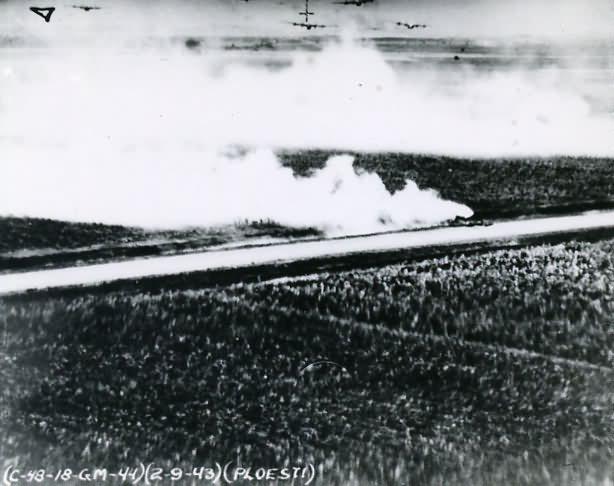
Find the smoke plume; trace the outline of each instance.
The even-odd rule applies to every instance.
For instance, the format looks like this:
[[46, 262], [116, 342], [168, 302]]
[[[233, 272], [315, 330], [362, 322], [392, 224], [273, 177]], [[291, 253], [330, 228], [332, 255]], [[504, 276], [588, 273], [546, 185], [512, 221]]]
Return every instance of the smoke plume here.
[[[266, 63], [247, 63], [231, 53], [195, 53], [176, 46], [149, 48], [78, 48], [14, 49], [0, 59], [0, 214], [162, 227], [223, 224], [248, 219], [271, 219], [290, 226], [316, 226], [332, 233], [358, 233], [436, 223], [471, 214], [470, 208], [440, 199], [433, 192], [407, 181], [406, 189], [391, 196], [376, 174], [356, 174], [348, 156], [330, 158], [326, 167], [309, 178], [297, 178], [275, 158], [274, 148], [327, 148], [369, 151], [400, 151], [476, 157], [542, 155], [614, 155], [613, 122], [604, 114], [597, 114], [585, 98], [563, 83], [564, 73], [535, 74], [523, 69], [481, 73], [466, 69], [394, 69], [376, 49], [346, 42], [329, 46], [321, 52], [274, 53], [269, 61], [284, 57], [290, 64], [276, 67]], [[229, 156], [223, 149], [229, 145], [251, 147], [243, 157]]]

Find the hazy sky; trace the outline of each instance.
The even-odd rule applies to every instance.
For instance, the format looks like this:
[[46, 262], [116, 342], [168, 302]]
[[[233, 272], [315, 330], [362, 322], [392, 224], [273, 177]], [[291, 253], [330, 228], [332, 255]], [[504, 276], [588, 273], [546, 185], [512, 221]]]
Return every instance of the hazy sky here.
[[[134, 34], [171, 35], [235, 35], [270, 34], [274, 35], [301, 34], [306, 32], [285, 22], [302, 20], [298, 12], [304, 8], [304, 0], [48, 0], [39, 4], [36, 0], [27, 3], [22, 0], [0, 0], [0, 28], [3, 35], [15, 34], [68, 35], [72, 33], [89, 32], [101, 35]], [[459, 36], [468, 37], [499, 37], [540, 36], [573, 39], [579, 37], [614, 38], [614, 0], [378, 0], [360, 7], [337, 5], [331, 0], [310, 0], [310, 8], [315, 14], [310, 20], [314, 22], [340, 25], [357, 24], [359, 33], [367, 35], [405, 35], [435, 37]], [[48, 24], [27, 9], [31, 5], [40, 7], [55, 6], [57, 10]], [[427, 23], [429, 29], [408, 31], [393, 24], [398, 20], [413, 23]], [[101, 6], [101, 10], [84, 11], [72, 8], [72, 4]], [[378, 27], [380, 31], [370, 31], [371, 27]]]

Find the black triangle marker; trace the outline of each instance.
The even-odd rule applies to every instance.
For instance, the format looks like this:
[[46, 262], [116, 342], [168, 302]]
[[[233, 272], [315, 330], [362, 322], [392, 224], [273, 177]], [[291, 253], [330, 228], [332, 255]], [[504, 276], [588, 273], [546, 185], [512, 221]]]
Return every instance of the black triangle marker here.
[[30, 7], [30, 10], [41, 17], [48, 23], [50, 20], [52, 15], [55, 10], [55, 7], [40, 8], [38, 7]]

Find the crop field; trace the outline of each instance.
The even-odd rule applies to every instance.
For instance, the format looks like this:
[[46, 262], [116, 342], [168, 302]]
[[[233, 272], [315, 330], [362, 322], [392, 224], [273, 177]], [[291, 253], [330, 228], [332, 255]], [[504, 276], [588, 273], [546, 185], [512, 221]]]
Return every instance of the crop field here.
[[[560, 213], [572, 211], [608, 208], [614, 207], [614, 166], [611, 159], [564, 157], [515, 159], [472, 159], [396, 153], [353, 153], [355, 168], [377, 173], [390, 192], [402, 189], [406, 179], [414, 180], [420, 188], [433, 188], [444, 198], [468, 205], [474, 210], [476, 219], [524, 216], [539, 213]], [[281, 151], [280, 156], [283, 162], [300, 174], [307, 174], [315, 168], [323, 166], [332, 152], [311, 150], [299, 152]]]
[[236, 224], [211, 228], [190, 228], [171, 230], [146, 230], [142, 228], [99, 224], [75, 223], [44, 219], [5, 217], [0, 217], [0, 272], [36, 268], [66, 266], [100, 262], [144, 256], [152, 256], [192, 251], [234, 242], [252, 241], [259, 238], [297, 238], [321, 235], [318, 230], [311, 228], [288, 228], [270, 221], [237, 222]]
[[178, 290], [162, 283], [157, 290], [116, 292], [94, 289], [68, 294], [14, 296], [0, 300], [0, 329], [4, 329], [1, 375], [5, 411], [1, 434], [3, 455], [22, 466], [95, 464], [111, 468], [152, 461], [161, 465], [190, 467], [228, 461], [259, 467], [314, 463], [319, 484], [489, 485], [494, 484], [553, 485], [601, 484], [614, 473], [614, 328], [614, 240], [533, 246], [407, 262], [376, 268], [318, 274], [299, 278]]

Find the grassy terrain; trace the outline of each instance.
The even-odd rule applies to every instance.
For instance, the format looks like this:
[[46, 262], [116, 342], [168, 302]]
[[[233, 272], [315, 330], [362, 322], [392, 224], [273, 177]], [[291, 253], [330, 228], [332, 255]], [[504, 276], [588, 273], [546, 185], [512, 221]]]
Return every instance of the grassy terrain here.
[[132, 257], [162, 255], [196, 250], [232, 242], [247, 241], [262, 237], [281, 238], [294, 238], [320, 235], [320, 231], [310, 228], [290, 228], [268, 221], [245, 222], [226, 226], [210, 228], [191, 228], [176, 230], [146, 230], [141, 228], [110, 225], [65, 222], [45, 219], [0, 217], [0, 270], [18, 270], [38, 267], [71, 265], [121, 259]]
[[[474, 210], [476, 218], [497, 218], [540, 213], [551, 213], [614, 207], [614, 162], [610, 159], [580, 158], [573, 157], [476, 160], [437, 156], [413, 155], [398, 153], [354, 153], [356, 168], [378, 173], [389, 190], [394, 191], [401, 189], [406, 179], [414, 180], [420, 188], [433, 188], [444, 198], [466, 204]], [[285, 164], [292, 167], [300, 174], [307, 174], [315, 168], [322, 167], [332, 152], [314, 151], [295, 152], [283, 151], [279, 153]]]
[[282, 227], [272, 222], [264, 221], [238, 223], [227, 227], [203, 228], [190, 228], [175, 230], [147, 230], [142, 228], [88, 223], [75, 223], [45, 219], [31, 218], [0, 217], [0, 254], [24, 250], [44, 249], [49, 250], [72, 250], [99, 245], [106, 246], [125, 244], [141, 244], [149, 242], [167, 241], [200, 240], [204, 244], [220, 244], [240, 238], [265, 236], [280, 237], [301, 236], [315, 234], [314, 230], [294, 230]]
[[371, 269], [315, 275], [298, 279], [185, 290], [162, 286], [154, 291], [73, 293], [62, 296], [29, 295], [0, 299], [0, 329], [6, 329], [0, 375], [6, 412], [1, 435], [4, 457], [15, 458], [21, 466], [101, 464], [110, 468], [146, 461], [188, 467], [232, 460], [257, 467], [312, 462], [319, 468], [317, 484], [471, 484], [519, 484], [552, 485], [600, 484], [614, 473], [614, 371], [612, 318], [614, 314], [614, 240], [600, 242], [545, 245], [433, 259]]

